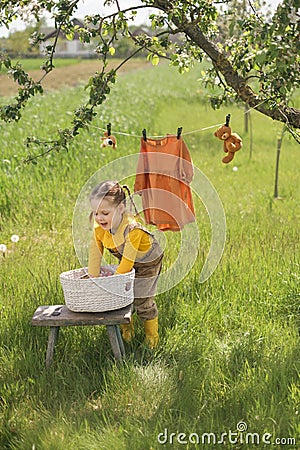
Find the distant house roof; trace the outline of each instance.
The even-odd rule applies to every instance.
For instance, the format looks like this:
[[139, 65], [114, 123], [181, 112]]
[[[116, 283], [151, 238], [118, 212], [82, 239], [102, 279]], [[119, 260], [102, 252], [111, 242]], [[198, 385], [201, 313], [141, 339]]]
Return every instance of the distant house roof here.
[[[57, 29], [53, 29], [55, 30], [50, 31], [46, 34], [45, 35], [44, 40], [48, 40], [54, 37], [56, 37], [57, 33]], [[81, 28], [85, 27], [84, 26], [84, 23], [78, 19], [75, 18], [71, 20], [71, 22], [73, 25], [74, 26], [78, 26]], [[59, 32], [59, 37], [66, 39], [66, 35], [61, 29]], [[79, 40], [79, 34], [76, 32], [75, 31], [73, 39], [75, 40]]]
[[[139, 25], [141, 26], [134, 27], [132, 31], [132, 35], [134, 36], [138, 36], [141, 34], [145, 34], [150, 37], [152, 37], [156, 35], [156, 31], [151, 29], [149, 26], [145, 25]], [[183, 40], [183, 36], [185, 36], [181, 33], [178, 33], [174, 35], [172, 34], [169, 35], [169, 39], [173, 44], [177, 43], [178, 44], [182, 42]]]
[[132, 33], [133, 36], [139, 36], [141, 34], [145, 34], [149, 36], [153, 36], [155, 33], [152, 29], [146, 26], [141, 25], [133, 28]]

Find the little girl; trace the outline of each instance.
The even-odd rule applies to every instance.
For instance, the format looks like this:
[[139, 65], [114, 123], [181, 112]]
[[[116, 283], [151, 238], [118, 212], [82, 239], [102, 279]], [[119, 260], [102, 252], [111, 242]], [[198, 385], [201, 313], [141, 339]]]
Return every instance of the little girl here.
[[[143, 321], [147, 345], [151, 348], [155, 348], [158, 343], [158, 311], [154, 299], [158, 277], [161, 271], [163, 252], [154, 236], [131, 216], [126, 211], [126, 191], [137, 213], [135, 205], [131, 197], [130, 191], [127, 186], [121, 186], [118, 182], [109, 180], [101, 183], [94, 188], [90, 195], [90, 202], [94, 219], [93, 237], [90, 246], [88, 270], [89, 276], [97, 278], [100, 274], [101, 259], [105, 247], [120, 261], [115, 273], [123, 274], [135, 269], [134, 292], [134, 307], [139, 317]], [[121, 325], [122, 335], [125, 341], [130, 342], [134, 334], [133, 325], [129, 324]]]

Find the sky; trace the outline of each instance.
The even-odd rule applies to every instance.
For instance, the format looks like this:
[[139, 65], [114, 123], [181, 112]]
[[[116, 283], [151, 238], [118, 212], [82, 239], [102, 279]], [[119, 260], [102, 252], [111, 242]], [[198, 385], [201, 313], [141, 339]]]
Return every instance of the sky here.
[[[77, 18], [83, 18], [85, 15], [90, 14], [103, 13], [108, 14], [112, 12], [116, 11], [116, 8], [108, 7], [103, 7], [104, 0], [79, 0], [78, 7], [74, 16]], [[7, 37], [11, 31], [22, 30], [27, 26], [21, 20], [17, 19], [11, 23], [9, 30], [4, 26], [0, 27], [0, 37]], [[148, 18], [151, 13], [151, 9], [149, 7], [147, 10], [143, 10], [139, 11], [134, 22], [132, 23], [137, 24], [146, 23]], [[140, 5], [142, 4], [140, 0], [120, 0], [120, 5], [123, 9], [134, 6]], [[49, 15], [44, 15], [48, 20], [49, 25], [51, 26], [51, 22]]]
[[[80, 0], [75, 15], [78, 18], [83, 18], [86, 14], [105, 13], [109, 13], [115, 11], [115, 8], [103, 7], [104, 0]], [[9, 31], [5, 26], [0, 27], [0, 37], [8, 37], [9, 32], [24, 29], [26, 25], [21, 20], [17, 19], [10, 26]], [[151, 13], [151, 8], [139, 11], [134, 22], [132, 23], [136, 24], [147, 23], [148, 18]], [[126, 8], [139, 5], [141, 4], [140, 0], [120, 0], [120, 4], [122, 8]], [[281, 0], [267, 0], [267, 2], [274, 10], [280, 1]], [[51, 26], [51, 21], [48, 20], [49, 25]]]

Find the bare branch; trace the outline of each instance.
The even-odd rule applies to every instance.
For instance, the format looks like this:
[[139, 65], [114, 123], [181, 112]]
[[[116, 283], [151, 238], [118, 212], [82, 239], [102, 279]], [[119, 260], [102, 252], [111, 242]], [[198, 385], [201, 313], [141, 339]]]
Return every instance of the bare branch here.
[[[62, 21], [61, 21], [58, 26], [51, 52], [51, 53], [48, 59], [49, 63], [49, 67], [44, 68], [45, 73], [44, 74], [40, 79], [38, 82], [41, 83], [44, 78], [52, 71], [54, 66], [53, 63], [54, 55], [59, 36], [60, 33], [62, 28]], [[66, 19], [76, 5], [79, 1], [80, 0], [74, 0], [70, 5], [66, 12], [66, 14], [62, 18]]]

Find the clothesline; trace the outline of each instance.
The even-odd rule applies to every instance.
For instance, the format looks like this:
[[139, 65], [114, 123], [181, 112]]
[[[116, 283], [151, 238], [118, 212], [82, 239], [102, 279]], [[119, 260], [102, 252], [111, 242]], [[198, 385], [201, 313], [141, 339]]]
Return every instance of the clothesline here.
[[[218, 123], [220, 124], [217, 124], [205, 127], [195, 130], [184, 132], [181, 133], [182, 136], [186, 135], [193, 134], [210, 129], [219, 127], [220, 126], [224, 124], [222, 123]], [[127, 136], [131, 137], [140, 138], [141, 138], [141, 135], [132, 134], [119, 131], [119, 132], [115, 131], [111, 134]], [[250, 108], [243, 112], [243, 115], [248, 114], [250, 111], [255, 109], [265, 103], [268, 100], [264, 100], [255, 106]], [[104, 132], [107, 131], [106, 129], [89, 124], [90, 127], [97, 129]], [[163, 138], [167, 136], [165, 135], [161, 135], [163, 136], [154, 135], [156, 136], [147, 136], [151, 139]], [[168, 134], [171, 136], [176, 136], [176, 134]]]
[[[215, 128], [222, 125], [222, 123], [218, 123], [220, 124], [217, 124], [206, 127], [196, 130], [194, 130], [182, 133], [181, 135], [186, 135], [200, 132], [208, 129]], [[120, 135], [132, 137], [141, 138], [141, 135], [131, 134], [132, 133], [119, 132], [115, 131], [111, 134], [118, 135]], [[88, 125], [91, 127], [105, 132], [107, 130], [106, 129], [92, 125]], [[147, 137], [155, 139], [156, 138], [163, 138], [167, 135], [164, 135], [160, 136], [156, 135], [154, 136], [147, 136]], [[174, 136], [172, 134], [168, 134], [172, 136]], [[174, 134], [175, 137], [177, 135], [175, 134]]]

